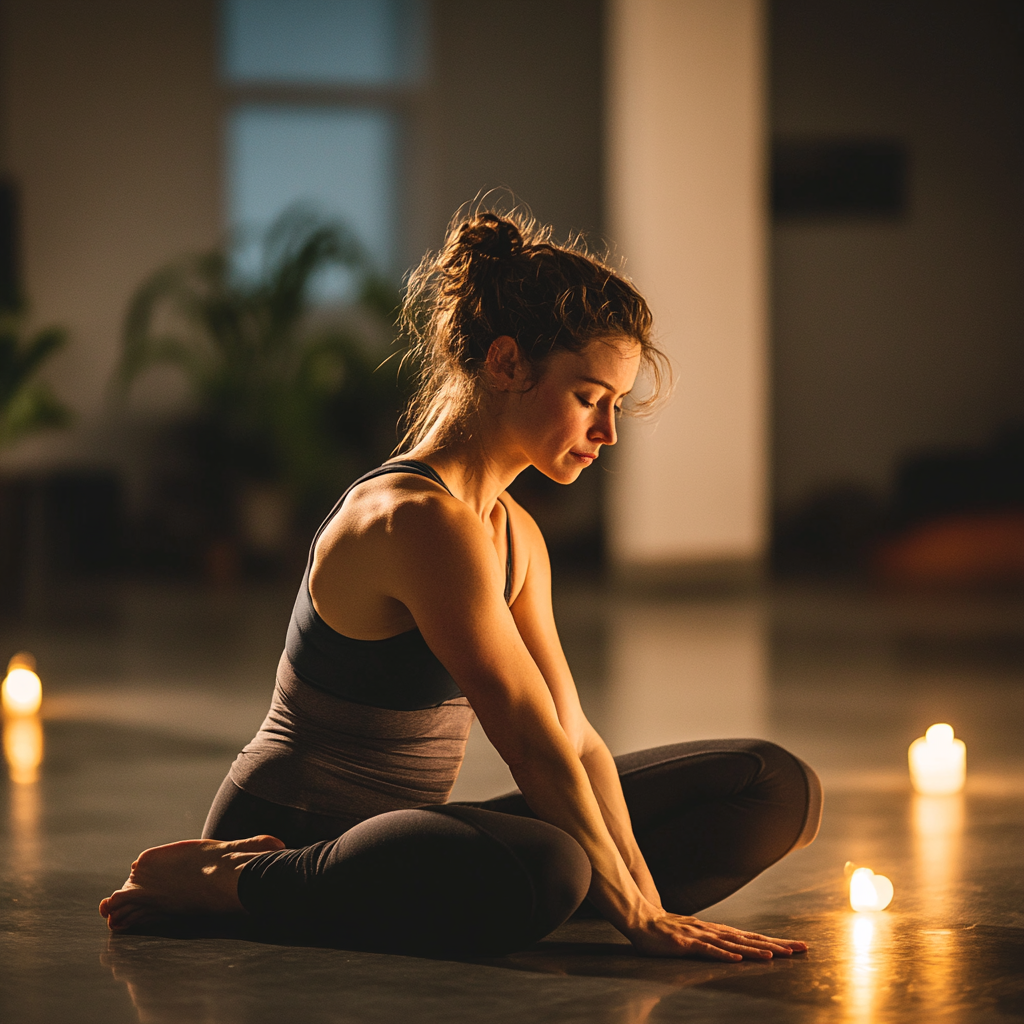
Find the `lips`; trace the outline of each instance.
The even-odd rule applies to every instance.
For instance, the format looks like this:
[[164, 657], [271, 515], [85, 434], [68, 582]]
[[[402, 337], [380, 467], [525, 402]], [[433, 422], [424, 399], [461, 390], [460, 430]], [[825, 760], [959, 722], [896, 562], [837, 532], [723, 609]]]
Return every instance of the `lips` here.
[[596, 460], [599, 454], [595, 452], [593, 453], [573, 451], [570, 453], [577, 458], [589, 460], [590, 461]]

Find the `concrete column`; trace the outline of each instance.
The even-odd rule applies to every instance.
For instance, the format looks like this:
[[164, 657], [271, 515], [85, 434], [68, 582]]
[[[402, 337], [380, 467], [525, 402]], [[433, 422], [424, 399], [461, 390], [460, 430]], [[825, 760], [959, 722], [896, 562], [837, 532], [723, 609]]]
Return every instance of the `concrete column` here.
[[705, 567], [756, 567], [765, 547], [767, 494], [766, 396], [766, 242], [764, 16], [762, 0], [609, 0], [608, 73], [608, 190], [610, 239], [626, 261], [626, 270], [651, 303], [660, 341], [675, 365], [676, 393], [653, 423], [624, 422], [609, 489], [609, 546], [613, 565], [621, 571], [673, 575]]

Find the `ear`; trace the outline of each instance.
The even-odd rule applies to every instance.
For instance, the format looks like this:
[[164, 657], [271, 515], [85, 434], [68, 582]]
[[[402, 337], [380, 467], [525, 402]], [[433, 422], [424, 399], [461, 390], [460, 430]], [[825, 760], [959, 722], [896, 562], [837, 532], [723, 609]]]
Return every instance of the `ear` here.
[[518, 346], [511, 336], [503, 335], [494, 339], [490, 344], [485, 361], [485, 366], [495, 387], [500, 390], [508, 390], [516, 383], [521, 372], [521, 359]]

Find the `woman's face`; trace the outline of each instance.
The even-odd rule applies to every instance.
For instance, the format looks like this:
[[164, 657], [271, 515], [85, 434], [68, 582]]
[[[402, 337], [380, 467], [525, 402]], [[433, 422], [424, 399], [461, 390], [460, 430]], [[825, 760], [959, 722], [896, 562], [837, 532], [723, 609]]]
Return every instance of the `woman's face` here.
[[617, 441], [616, 420], [624, 396], [632, 389], [640, 364], [641, 346], [631, 338], [620, 336], [591, 341], [579, 354], [558, 349], [547, 359], [539, 379], [530, 390], [513, 395], [506, 412], [507, 422], [525, 457], [542, 473], [559, 483], [570, 483], [599, 456], [601, 447]]

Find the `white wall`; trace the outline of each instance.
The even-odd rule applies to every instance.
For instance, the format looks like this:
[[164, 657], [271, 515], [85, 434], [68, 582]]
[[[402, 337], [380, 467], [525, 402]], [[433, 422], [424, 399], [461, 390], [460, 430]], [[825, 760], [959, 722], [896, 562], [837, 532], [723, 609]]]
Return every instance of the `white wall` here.
[[626, 261], [626, 270], [651, 302], [661, 343], [676, 365], [676, 394], [654, 425], [625, 423], [610, 482], [609, 550], [614, 564], [621, 567], [758, 559], [765, 544], [766, 471], [765, 400], [764, 28], [761, 0], [610, 0], [608, 38], [608, 178], [609, 234]]
[[[121, 322], [129, 296], [144, 276], [174, 256], [213, 244], [221, 230], [221, 103], [216, 70], [215, 0], [5, 0], [0, 11], [0, 72], [5, 164], [21, 190], [23, 280], [35, 324], [59, 323], [69, 328], [71, 342], [46, 371], [57, 392], [78, 414], [75, 430], [39, 435], [4, 453], [4, 465], [28, 467], [115, 461], [130, 442], [107, 406], [107, 386], [118, 356]], [[180, 403], [180, 389], [152, 386], [148, 406], [163, 400], [169, 409]]]

